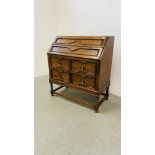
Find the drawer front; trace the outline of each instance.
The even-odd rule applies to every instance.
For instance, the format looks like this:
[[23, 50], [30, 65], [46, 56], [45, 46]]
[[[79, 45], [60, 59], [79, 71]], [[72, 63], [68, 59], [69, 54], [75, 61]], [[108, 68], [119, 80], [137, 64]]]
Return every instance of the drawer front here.
[[82, 77], [78, 75], [72, 74], [72, 78], [70, 79], [72, 79], [72, 83], [78, 86], [90, 88], [92, 89], [93, 88], [94, 90], [95, 79], [94, 78], [86, 77]]
[[53, 80], [57, 80], [62, 82], [69, 83], [69, 73], [61, 72], [60, 72], [56, 70], [52, 70], [52, 78]]
[[74, 44], [81, 45], [90, 45], [101, 46], [105, 40], [106, 39], [72, 39], [62, 38], [58, 38], [55, 43], [60, 44], [67, 44], [76, 45]]
[[65, 70], [69, 70], [69, 60], [67, 59], [65, 59], [61, 57], [51, 57], [51, 67], [56, 68], [61, 68]]
[[92, 62], [81, 61], [73, 60], [72, 63], [72, 71], [78, 73], [83, 73], [93, 75], [95, 75], [95, 72], [96, 64]]

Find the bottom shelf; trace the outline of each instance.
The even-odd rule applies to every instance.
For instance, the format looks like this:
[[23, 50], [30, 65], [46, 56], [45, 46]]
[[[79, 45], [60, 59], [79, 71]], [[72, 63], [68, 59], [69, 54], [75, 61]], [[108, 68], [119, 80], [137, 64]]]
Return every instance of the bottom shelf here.
[[78, 90], [73, 89], [64, 87], [65, 86], [60, 86], [55, 89], [51, 91], [51, 95], [54, 95], [55, 94], [59, 96], [63, 97], [67, 99], [75, 102], [76, 103], [89, 108], [95, 110], [95, 112], [98, 112], [99, 107], [103, 102], [103, 101], [108, 99], [108, 97], [106, 93], [102, 93], [101, 95], [97, 96], [91, 95], [87, 93], [84, 93]]

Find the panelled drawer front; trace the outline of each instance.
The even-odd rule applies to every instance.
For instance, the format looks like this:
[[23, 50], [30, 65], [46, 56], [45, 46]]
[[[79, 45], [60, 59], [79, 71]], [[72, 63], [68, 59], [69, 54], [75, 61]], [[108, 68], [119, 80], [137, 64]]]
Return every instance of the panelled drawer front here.
[[69, 55], [68, 54], [76, 56], [94, 56], [94, 57], [98, 56], [98, 52], [99, 53], [101, 49], [99, 48], [91, 48], [91, 49], [87, 47], [70, 46], [60, 46], [56, 45], [58, 46], [53, 46], [51, 50], [53, 54], [54, 53], [61, 54], [65, 54]]
[[95, 79], [90, 77], [82, 77], [78, 75], [72, 74], [72, 83], [76, 85], [89, 88], [93, 88], [94, 90], [94, 85]]
[[67, 83], [69, 82], [69, 73], [64, 72], [60, 72], [56, 70], [52, 70], [52, 79], [55, 80], [56, 80]]
[[95, 75], [95, 70], [96, 66], [95, 63], [91, 62], [82, 61], [78, 60], [72, 60], [72, 71], [78, 73], [83, 73], [93, 75]]
[[56, 68], [61, 68], [65, 70], [69, 70], [69, 60], [67, 59], [65, 59], [61, 57], [51, 57], [51, 67]]
[[106, 39], [69, 39], [65, 38], [67, 39], [63, 38], [58, 38], [56, 41], [56, 43], [61, 44], [68, 44], [75, 45], [73, 44], [82, 45], [90, 45], [101, 46], [105, 40]]

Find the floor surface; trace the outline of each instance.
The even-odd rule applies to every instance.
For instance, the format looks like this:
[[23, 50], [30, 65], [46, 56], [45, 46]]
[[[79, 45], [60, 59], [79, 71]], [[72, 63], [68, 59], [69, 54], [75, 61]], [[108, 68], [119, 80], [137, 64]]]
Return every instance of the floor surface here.
[[[96, 113], [92, 110], [57, 96], [51, 97], [50, 92], [50, 86], [48, 82], [48, 76], [43, 77], [35, 78], [35, 155], [121, 155], [121, 137], [120, 133], [121, 127], [121, 109], [120, 98], [110, 94], [109, 100], [103, 102], [99, 109], [99, 113]], [[88, 98], [91, 102], [95, 99], [90, 96], [83, 93], [82, 94], [73, 90], [66, 90], [66, 92], [76, 96], [80, 95], [80, 97], [84, 99]]]

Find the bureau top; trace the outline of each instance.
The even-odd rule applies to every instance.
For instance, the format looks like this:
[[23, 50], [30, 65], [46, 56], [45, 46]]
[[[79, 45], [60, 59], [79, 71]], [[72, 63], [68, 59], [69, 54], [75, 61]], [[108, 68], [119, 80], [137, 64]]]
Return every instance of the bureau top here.
[[110, 36], [57, 36], [51, 46], [48, 52], [48, 53], [52, 54], [68, 56], [75, 57], [83, 58], [94, 59], [100, 59], [100, 57], [104, 51], [104, 47], [107, 41]]

